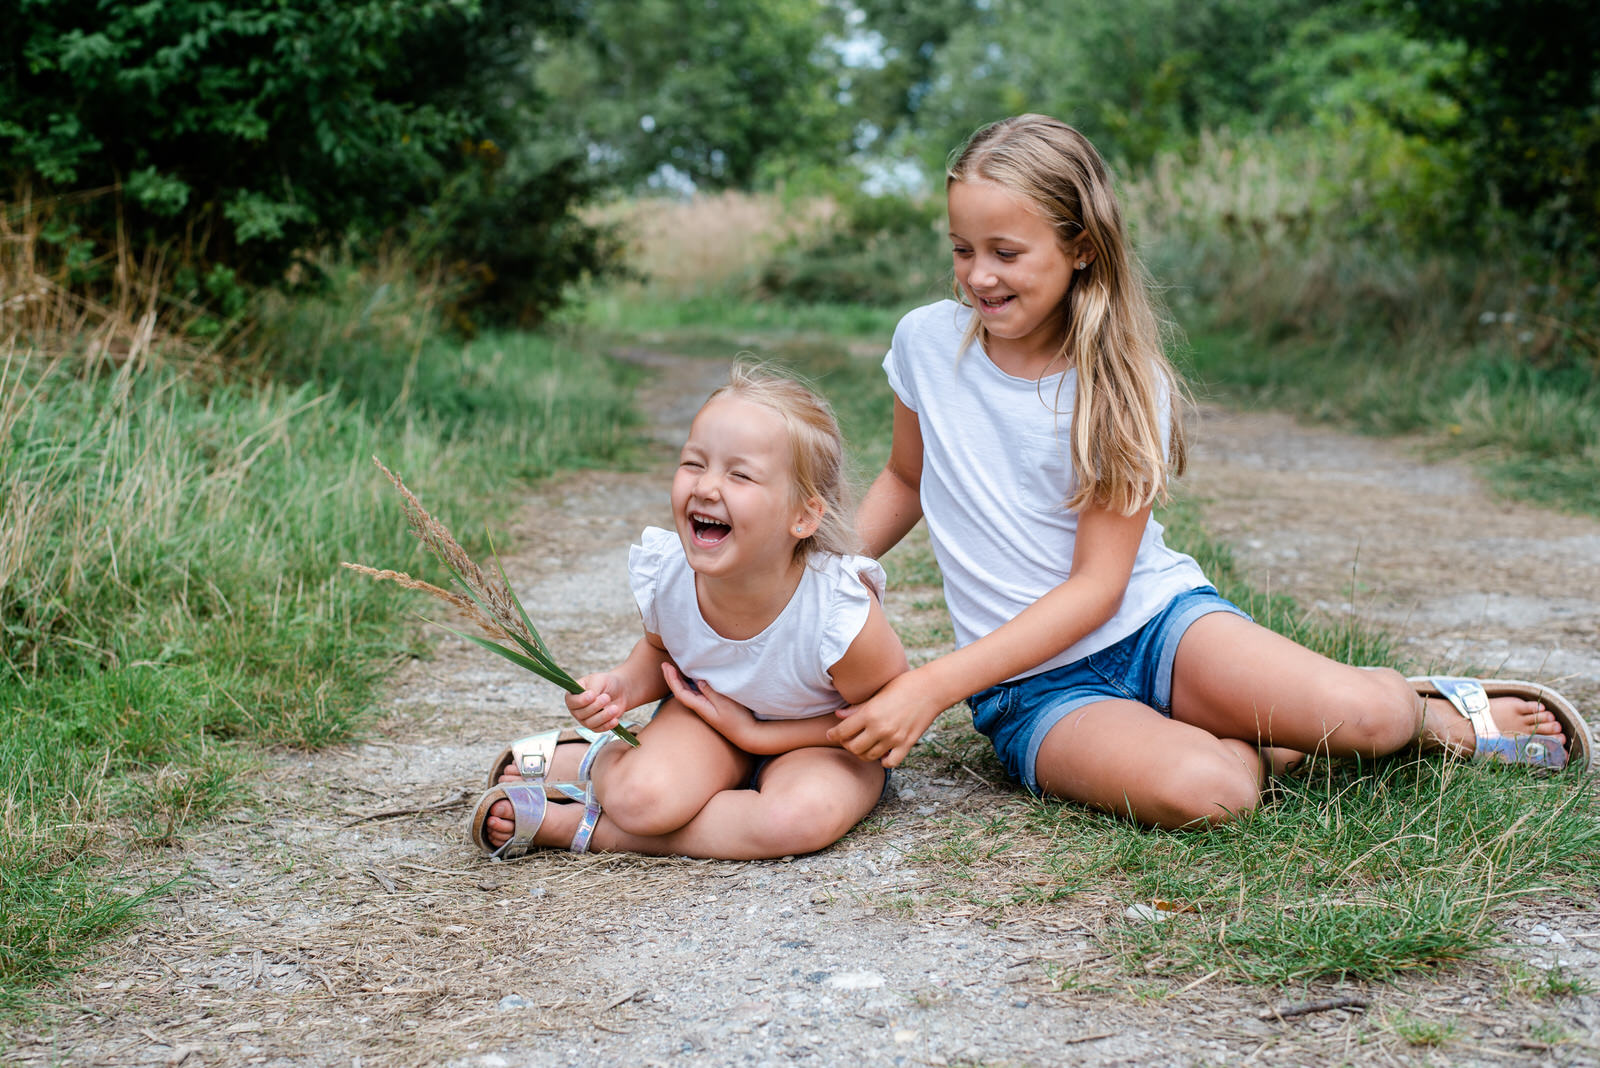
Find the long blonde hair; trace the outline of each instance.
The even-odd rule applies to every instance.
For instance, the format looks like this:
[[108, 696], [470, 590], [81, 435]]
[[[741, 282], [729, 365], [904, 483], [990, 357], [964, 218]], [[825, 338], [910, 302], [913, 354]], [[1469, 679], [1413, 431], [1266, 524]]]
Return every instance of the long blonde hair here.
[[710, 394], [706, 403], [725, 395], [765, 406], [784, 419], [789, 445], [796, 506], [815, 498], [824, 505], [816, 530], [796, 545], [795, 558], [804, 558], [813, 552], [845, 554], [857, 552], [860, 542], [853, 523], [852, 501], [842, 435], [829, 403], [799, 380], [763, 364], [736, 361], [731, 367], [728, 381]]
[[[1132, 250], [1103, 159], [1084, 136], [1058, 119], [1027, 113], [979, 128], [955, 154], [947, 169], [947, 188], [957, 182], [986, 181], [1027, 199], [1053, 227], [1063, 252], [1086, 236], [1096, 254], [1086, 268], [1076, 271], [1064, 302], [1065, 326], [1059, 357], [1077, 372], [1069, 452], [1078, 482], [1065, 507], [1076, 510], [1094, 503], [1128, 515], [1167, 497], [1169, 476], [1183, 473], [1187, 457], [1181, 406], [1187, 395], [1164, 350], [1162, 323], [1155, 310], [1147, 276]], [[979, 316], [972, 315], [962, 347], [989, 340]], [[1162, 448], [1161, 408], [1164, 395], [1172, 405], [1170, 451]], [[967, 304], [958, 282], [957, 298]]]

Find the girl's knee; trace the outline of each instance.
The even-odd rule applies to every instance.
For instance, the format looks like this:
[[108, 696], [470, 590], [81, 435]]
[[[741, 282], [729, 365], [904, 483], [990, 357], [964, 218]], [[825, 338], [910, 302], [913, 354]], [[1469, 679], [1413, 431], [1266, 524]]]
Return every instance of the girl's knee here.
[[1147, 804], [1135, 809], [1134, 816], [1142, 822], [1169, 828], [1192, 826], [1214, 826], [1246, 815], [1257, 807], [1260, 797], [1259, 772], [1225, 752], [1196, 754], [1165, 774]]
[[1416, 739], [1421, 727], [1420, 704], [1414, 689], [1399, 672], [1390, 669], [1359, 670], [1338, 733], [1339, 749], [1365, 756], [1379, 756], [1394, 752]]
[[620, 830], [635, 836], [661, 836], [679, 829], [692, 819], [699, 808], [684, 812], [687, 792], [683, 782], [653, 769], [635, 770], [620, 763], [596, 780], [596, 793], [604, 812]]
[[853, 821], [836, 812], [788, 809], [767, 814], [763, 821], [761, 835], [768, 850], [773, 856], [796, 855], [811, 853], [825, 848], [834, 843], [848, 831]]

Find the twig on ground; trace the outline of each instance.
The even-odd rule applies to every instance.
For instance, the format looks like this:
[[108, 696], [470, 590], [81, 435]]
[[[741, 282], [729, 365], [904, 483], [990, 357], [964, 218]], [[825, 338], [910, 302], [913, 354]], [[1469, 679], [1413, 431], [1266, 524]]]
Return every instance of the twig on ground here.
[[1342, 1009], [1365, 1009], [1368, 1005], [1368, 1001], [1362, 998], [1346, 996], [1317, 1001], [1271, 1007], [1257, 1014], [1261, 1020], [1284, 1019], [1311, 1014]]

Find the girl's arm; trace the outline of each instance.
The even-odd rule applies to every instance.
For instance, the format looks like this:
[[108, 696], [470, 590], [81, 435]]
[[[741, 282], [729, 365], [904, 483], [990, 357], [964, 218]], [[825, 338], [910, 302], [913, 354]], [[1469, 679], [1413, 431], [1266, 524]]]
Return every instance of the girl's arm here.
[[833, 725], [833, 717], [825, 715], [796, 720], [759, 721], [747, 707], [735, 700], [719, 693], [702, 681], [693, 688], [671, 663], [663, 666], [666, 683], [675, 698], [735, 746], [747, 753], [759, 755], [775, 755], [796, 749], [817, 746], [835, 747], [826, 735]]
[[662, 665], [671, 662], [659, 636], [647, 632], [639, 640], [623, 663], [609, 671], [583, 676], [576, 681], [585, 688], [582, 693], [566, 696], [566, 704], [573, 717], [590, 729], [604, 731], [621, 724], [624, 714], [634, 708], [661, 699], [668, 691], [662, 676]]
[[[746, 707], [701, 685], [699, 691], [690, 689], [674, 666], [669, 664], [662, 668], [667, 684], [677, 698], [740, 749], [757, 755], [774, 755], [805, 747], [836, 747], [842, 744], [829, 737], [836, 724], [834, 717], [825, 715], [796, 720], [758, 720]], [[909, 665], [903, 648], [877, 599], [872, 599], [865, 624], [842, 658], [829, 669], [835, 686], [848, 704], [866, 700], [890, 679], [906, 671]]]
[[918, 416], [897, 398], [894, 402], [893, 432], [891, 453], [884, 469], [874, 481], [857, 513], [856, 525], [863, 542], [865, 555], [879, 558], [902, 539], [921, 517], [920, 484], [923, 459], [923, 446]]
[[829, 735], [861, 758], [881, 761], [888, 768], [901, 762], [914, 743], [941, 712], [971, 694], [1041, 664], [1072, 645], [1111, 618], [1122, 600], [1148, 517], [1148, 507], [1129, 517], [1095, 505], [1080, 512], [1070, 577], [999, 628], [975, 642], [893, 679], [878, 695], [855, 708], [840, 711], [843, 720]]

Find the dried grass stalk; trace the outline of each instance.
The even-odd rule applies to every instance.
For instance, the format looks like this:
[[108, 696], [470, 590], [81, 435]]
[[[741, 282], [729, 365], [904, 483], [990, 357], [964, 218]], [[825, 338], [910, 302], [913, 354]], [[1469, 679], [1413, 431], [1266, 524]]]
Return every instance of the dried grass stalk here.
[[[559, 667], [508, 583], [496, 557], [494, 574], [487, 572], [471, 559], [447, 528], [428, 512], [400, 478], [374, 457], [374, 462], [400, 493], [407, 522], [413, 532], [450, 571], [466, 596], [414, 578], [405, 573], [345, 562], [341, 566], [376, 579], [392, 581], [406, 588], [423, 591], [455, 607], [493, 639], [512, 642], [516, 648], [457, 631], [451, 631], [539, 675], [575, 695], [583, 689], [569, 673]], [[620, 725], [612, 731], [631, 745], [638, 745], [637, 739]]]

